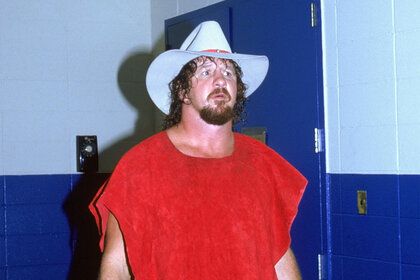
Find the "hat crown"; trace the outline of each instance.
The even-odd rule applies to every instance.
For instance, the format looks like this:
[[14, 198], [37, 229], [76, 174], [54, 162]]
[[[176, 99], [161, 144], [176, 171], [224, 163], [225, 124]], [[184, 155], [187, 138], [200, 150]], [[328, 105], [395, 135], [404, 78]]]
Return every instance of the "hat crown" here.
[[213, 21], [207, 21], [198, 25], [190, 34], [185, 40], [181, 46], [179, 50], [192, 51], [208, 51], [210, 50], [215, 51], [232, 52], [228, 42], [220, 26], [217, 22]]

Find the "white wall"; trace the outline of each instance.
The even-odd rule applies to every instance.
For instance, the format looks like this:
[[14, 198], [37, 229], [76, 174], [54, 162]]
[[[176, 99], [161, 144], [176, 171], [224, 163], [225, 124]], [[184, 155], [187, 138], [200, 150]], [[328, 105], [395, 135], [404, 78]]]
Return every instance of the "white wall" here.
[[126, 0], [57, 1], [53, 0], [36, 1], [14, 0], [0, 0], [0, 94], [0, 173], [5, 175], [28, 174], [61, 174], [76, 173], [76, 135], [92, 134], [97, 135], [101, 154], [100, 171], [109, 171], [123, 152], [145, 135], [154, 132], [153, 108], [146, 96], [144, 81], [145, 66], [150, 62], [152, 49], [151, 30], [150, 1]]
[[[152, 58], [164, 50], [163, 32], [165, 19], [218, 2], [214, 0], [189, 1], [185, 0], [65, 1], [46, 0], [39, 2], [19, 0], [14, 1], [0, 0], [0, 156], [0, 175], [76, 173], [75, 135], [93, 134], [98, 136], [100, 152], [100, 171], [110, 171], [123, 152], [136, 143], [155, 132], [161, 117], [151, 104], [146, 92], [144, 82], [145, 71]], [[328, 171], [334, 173], [383, 173], [418, 174], [420, 170], [420, 103], [420, 66], [420, 2], [413, 0], [331, 0], [322, 2], [323, 19], [327, 148]]]
[[327, 171], [333, 173], [420, 174], [420, 93], [420, 2], [416, 0], [333, 0], [331, 1], [322, 1], [323, 26], [324, 78], [326, 117], [327, 159]]
[[45, 174], [67, 174], [76, 173], [76, 135], [97, 135], [100, 155], [99, 172], [110, 172], [122, 154], [132, 146], [156, 132], [162, 116], [149, 99], [144, 82], [147, 68], [154, 56], [164, 50], [164, 19], [212, 4], [219, 1], [159, 0], [93, 0], [89, 1], [71, 0], [58, 1], [54, 0], [35, 1], [15, 0], [0, 0], [0, 98], [0, 175]]

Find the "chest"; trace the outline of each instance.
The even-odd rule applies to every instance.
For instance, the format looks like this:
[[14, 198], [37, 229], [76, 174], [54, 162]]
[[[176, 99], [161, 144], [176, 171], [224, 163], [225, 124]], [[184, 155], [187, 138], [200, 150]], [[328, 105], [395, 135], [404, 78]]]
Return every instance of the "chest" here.
[[161, 180], [164, 185], [156, 189], [154, 206], [156, 217], [156, 225], [164, 233], [183, 235], [195, 235], [200, 236], [204, 234], [221, 236], [249, 233], [254, 230], [266, 226], [269, 222], [273, 201], [272, 184], [266, 175], [261, 173], [257, 167], [239, 164], [233, 165], [226, 164], [222, 165], [213, 164], [211, 165], [198, 165], [186, 167], [175, 176], [168, 176], [165, 180]]

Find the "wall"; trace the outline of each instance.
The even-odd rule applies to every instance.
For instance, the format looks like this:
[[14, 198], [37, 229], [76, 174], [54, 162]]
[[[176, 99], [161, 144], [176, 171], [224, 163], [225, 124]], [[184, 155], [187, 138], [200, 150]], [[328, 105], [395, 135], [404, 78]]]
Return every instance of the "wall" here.
[[[151, 104], [144, 87], [145, 71], [153, 56], [164, 50], [163, 20], [219, 1], [154, 0], [150, 1], [44, 1], [40, 2], [0, 0], [0, 22], [2, 27], [0, 34], [0, 279], [66, 279], [83, 279], [98, 259], [94, 228], [85, 207], [93, 194], [124, 151], [157, 130], [161, 115]], [[420, 277], [420, 244], [417, 238], [420, 234], [420, 170], [418, 137], [420, 132], [419, 103], [419, 60], [420, 4], [416, 0], [361, 1], [322, 1], [325, 99], [326, 107], [327, 161], [331, 194], [331, 224], [330, 249], [334, 279], [416, 279]], [[88, 176], [76, 172], [75, 135], [94, 134], [98, 136], [100, 155], [100, 174]], [[355, 189], [366, 189], [368, 193], [368, 216], [356, 215]]]
[[151, 59], [150, 1], [18, 1], [5, 1], [1, 0], [0, 19], [2, 28], [0, 34], [0, 187], [0, 279], [65, 279], [69, 274], [71, 279], [95, 278], [89, 276], [89, 267], [95, 268], [99, 253], [94, 242], [87, 242], [95, 233], [86, 211], [88, 200], [104, 179], [102, 175], [86, 176], [76, 173], [76, 135], [97, 135], [100, 155], [99, 171], [105, 173], [111, 170], [122, 153], [137, 142], [154, 132], [154, 109], [146, 93], [144, 81], [145, 71]]
[[[104, 181], [123, 153], [137, 143], [156, 132], [155, 115], [157, 111], [147, 95], [144, 82], [146, 70], [154, 55], [163, 50], [163, 19], [210, 4], [214, 1], [139, 1], [135, 0], [115, 1], [12, 1], [0, 0], [0, 67], [0, 279], [94, 279], [100, 256], [97, 246], [96, 229], [86, 207], [95, 192]], [[97, 135], [99, 150], [99, 173], [90, 175], [76, 172], [76, 135]]]
[[[196, 1], [192, 4], [182, 1], [44, 1], [40, 2], [0, 0], [0, 21], [2, 28], [0, 32], [0, 249], [0, 279], [94, 279], [100, 256], [97, 247], [96, 229], [86, 207], [93, 195], [106, 178], [122, 154], [132, 146], [155, 132], [155, 109], [146, 92], [144, 81], [146, 71], [154, 54], [162, 50], [154, 38], [163, 38], [163, 19], [211, 3]], [[97, 135], [99, 150], [99, 174], [87, 175], [76, 172], [76, 135]], [[160, 21], [161, 28], [152, 27], [152, 21], [154, 26]], [[151, 2], [153, 2], [153, 22]]]
[[420, 174], [420, 143], [414, 140], [420, 136], [420, 111], [416, 109], [420, 103], [420, 97], [416, 93], [420, 86], [420, 71], [418, 66], [420, 59], [418, 52], [420, 48], [420, 20], [417, 16], [420, 10], [420, 2], [412, 0], [390, 0], [350, 1], [337, 0], [323, 2], [324, 66], [324, 80], [327, 117], [327, 143], [328, 171], [332, 173], [345, 173]]
[[[330, 260], [330, 279], [420, 279], [420, 243], [418, 239], [420, 232], [420, 160], [419, 138], [420, 134], [420, 97], [417, 93], [420, 86], [419, 72], [420, 21], [418, 15], [420, 11], [420, 2], [413, 0], [382, 0], [356, 1], [333, 0], [322, 2], [324, 70], [324, 90], [325, 100], [328, 185], [330, 192], [330, 217], [329, 224], [331, 233], [329, 246]], [[356, 190], [367, 190], [368, 215], [357, 215]]]
[[[149, 134], [153, 129], [152, 111], [145, 91], [144, 72], [151, 56], [150, 5], [147, 1], [136, 1], [132, 0], [117, 4], [112, 1], [81, 1], [74, 3], [70, 1], [45, 1], [31, 5], [25, 1], [3, 1], [0, 17], [3, 26], [9, 26], [1, 29], [1, 53], [0, 84], [1, 96], [0, 109], [2, 129], [1, 169], [4, 174], [67, 174], [76, 172], [76, 135], [93, 134], [98, 136], [100, 153], [107, 152], [106, 157], [100, 161], [100, 171], [109, 172], [122, 151], [109, 151], [114, 145], [122, 143], [125, 149], [144, 134]], [[141, 122], [136, 127], [136, 121]]]

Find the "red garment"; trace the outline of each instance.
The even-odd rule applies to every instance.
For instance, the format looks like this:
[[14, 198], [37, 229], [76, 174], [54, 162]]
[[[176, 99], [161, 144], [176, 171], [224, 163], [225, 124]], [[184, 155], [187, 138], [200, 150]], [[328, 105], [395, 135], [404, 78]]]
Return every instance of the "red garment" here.
[[231, 156], [215, 159], [190, 157], [179, 152], [169, 139], [166, 133], [162, 132], [137, 145], [122, 158], [106, 185], [98, 193], [90, 208], [96, 219], [102, 236], [101, 246], [103, 250], [103, 241], [109, 210], [118, 221], [125, 240], [129, 262], [133, 273], [136, 279], [215, 279], [219, 280], [236, 279], [277, 279], [274, 267], [277, 262], [290, 246], [290, 228], [307, 181], [298, 171], [267, 146], [249, 137], [235, 133], [235, 151]]

